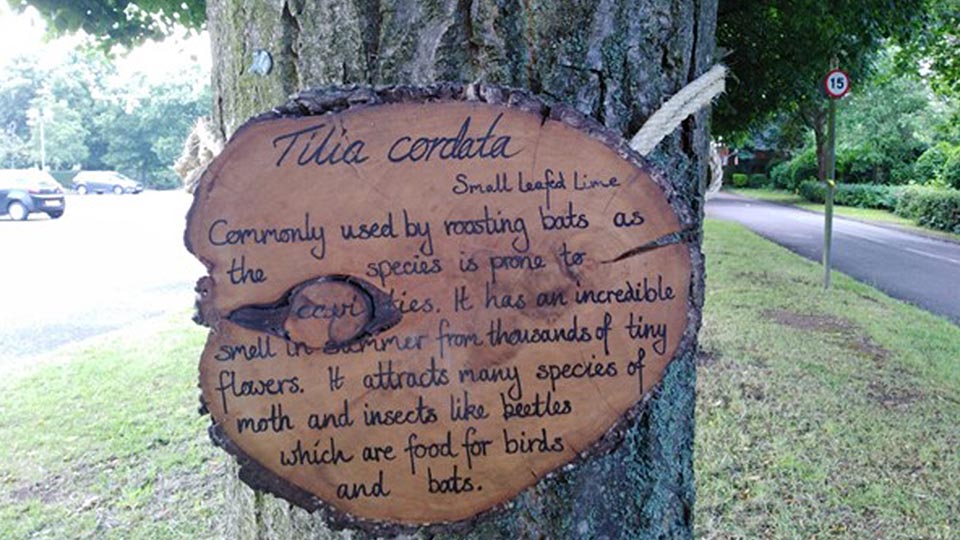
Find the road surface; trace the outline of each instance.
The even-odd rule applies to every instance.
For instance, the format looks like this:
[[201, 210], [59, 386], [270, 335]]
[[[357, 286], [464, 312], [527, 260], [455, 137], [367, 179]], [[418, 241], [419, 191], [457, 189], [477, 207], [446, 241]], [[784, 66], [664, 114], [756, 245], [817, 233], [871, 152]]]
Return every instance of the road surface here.
[[[896, 297], [960, 324], [960, 245], [887, 228], [835, 217], [833, 232], [833, 268]], [[740, 222], [760, 235], [818, 263], [822, 256], [824, 215], [720, 192], [706, 204], [707, 217]]]
[[43, 215], [32, 215], [28, 221], [15, 222], [0, 216], [0, 362], [47, 352], [65, 344], [111, 331], [142, 320], [175, 310], [189, 310], [193, 303], [193, 285], [205, 270], [183, 247], [182, 236], [191, 197], [183, 192], [147, 192], [137, 195], [67, 195], [65, 216], [54, 221]]

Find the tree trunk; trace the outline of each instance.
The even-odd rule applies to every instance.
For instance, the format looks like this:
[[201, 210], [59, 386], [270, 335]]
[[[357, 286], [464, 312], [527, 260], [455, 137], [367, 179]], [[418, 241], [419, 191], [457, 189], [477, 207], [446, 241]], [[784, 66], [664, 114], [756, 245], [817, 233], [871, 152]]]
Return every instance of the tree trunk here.
[[[303, 88], [336, 84], [424, 84], [436, 81], [487, 82], [526, 89], [542, 98], [569, 104], [629, 138], [663, 102], [711, 66], [713, 59], [717, 0], [605, 0], [561, 2], [467, 0], [382, 2], [378, 0], [208, 0], [208, 17], [214, 55], [214, 124], [227, 137], [250, 116], [285, 102], [288, 96]], [[617, 539], [691, 539], [694, 492], [692, 467], [695, 377], [695, 352], [690, 351], [670, 364], [657, 393], [614, 450], [569, 472], [549, 477], [521, 494], [509, 508], [488, 516], [471, 532], [434, 535], [414, 534], [409, 538], [526, 539], [596, 538]], [[233, 477], [227, 480], [226, 538], [244, 540], [366, 538], [361, 532], [333, 532], [317, 517], [266, 494], [255, 493]], [[680, 196], [701, 216], [708, 161], [707, 113], [701, 111], [661, 143], [649, 159], [668, 174]], [[696, 305], [702, 305], [703, 281], [691, 286]], [[273, 59], [267, 72], [264, 53]]]
[[826, 181], [827, 177], [827, 169], [828, 165], [827, 160], [826, 135], [823, 127], [822, 122], [815, 125], [814, 130], [816, 154], [817, 162], [818, 180], [822, 181]]
[[818, 180], [826, 182], [828, 165], [827, 160], [827, 135], [826, 131], [827, 115], [827, 110], [819, 107], [813, 107], [801, 113], [805, 124], [809, 128], [813, 130], [815, 138], [815, 147], [817, 163]]

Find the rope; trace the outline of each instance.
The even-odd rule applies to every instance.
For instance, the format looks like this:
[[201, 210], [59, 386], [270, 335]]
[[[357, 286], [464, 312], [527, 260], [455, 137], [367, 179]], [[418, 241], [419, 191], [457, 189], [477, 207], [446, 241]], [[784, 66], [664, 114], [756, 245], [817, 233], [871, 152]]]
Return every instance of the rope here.
[[193, 193], [199, 181], [200, 176], [214, 157], [222, 151], [224, 144], [223, 140], [212, 127], [207, 117], [200, 117], [185, 141], [181, 155], [174, 165], [174, 169], [184, 182], [184, 186], [187, 192]]
[[705, 197], [709, 200], [714, 195], [719, 192], [723, 184], [723, 166], [722, 159], [719, 152], [719, 144], [712, 141], [710, 145], [709, 164], [709, 171], [710, 177], [706, 191]]
[[724, 91], [727, 68], [718, 64], [682, 89], [665, 103], [652, 115], [630, 141], [629, 146], [642, 155], [646, 155], [652, 151], [662, 139], [672, 132], [689, 116], [695, 113], [710, 103], [712, 99]]

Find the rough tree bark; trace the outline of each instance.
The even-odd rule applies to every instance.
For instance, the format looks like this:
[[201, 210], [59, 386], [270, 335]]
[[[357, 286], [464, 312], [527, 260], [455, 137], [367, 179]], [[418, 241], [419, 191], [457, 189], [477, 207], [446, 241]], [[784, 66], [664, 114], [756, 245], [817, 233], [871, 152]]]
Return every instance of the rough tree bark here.
[[[435, 81], [488, 82], [526, 89], [544, 98], [571, 105], [629, 138], [664, 101], [709, 68], [713, 61], [717, 0], [582, 0], [577, 2], [521, 0], [396, 0], [208, 0], [208, 17], [214, 56], [215, 125], [226, 138], [250, 116], [285, 102], [288, 96], [303, 88], [337, 84], [425, 84]], [[412, 538], [527, 539], [593, 538], [597, 539], [692, 538], [695, 351], [673, 361], [656, 396], [613, 451], [574, 470], [546, 479], [520, 495], [511, 507], [488, 517], [470, 534], [413, 535]], [[255, 493], [236, 479], [228, 479], [227, 538], [244, 540], [364, 538], [363, 534], [331, 531], [317, 518], [270, 495]], [[708, 157], [707, 113], [693, 116], [659, 145], [649, 159], [666, 172], [695, 213], [701, 216]], [[255, 53], [266, 51], [273, 57], [271, 70], [251, 69]], [[697, 305], [702, 305], [703, 280], [691, 287]]]
[[824, 182], [827, 178], [827, 135], [826, 131], [827, 117], [827, 108], [817, 105], [810, 105], [801, 109], [801, 115], [806, 126], [814, 131], [816, 156], [817, 160], [818, 179]]

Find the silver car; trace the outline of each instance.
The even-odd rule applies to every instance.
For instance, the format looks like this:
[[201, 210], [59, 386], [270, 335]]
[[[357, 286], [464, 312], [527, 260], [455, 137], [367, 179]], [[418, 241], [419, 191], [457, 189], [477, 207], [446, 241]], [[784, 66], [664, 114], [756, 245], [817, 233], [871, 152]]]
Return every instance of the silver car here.
[[80, 171], [73, 179], [73, 183], [77, 193], [83, 195], [90, 193], [96, 193], [100, 194], [107, 193], [119, 194], [130, 193], [135, 194], [143, 191], [143, 185], [115, 171]]

